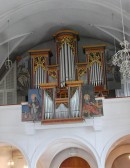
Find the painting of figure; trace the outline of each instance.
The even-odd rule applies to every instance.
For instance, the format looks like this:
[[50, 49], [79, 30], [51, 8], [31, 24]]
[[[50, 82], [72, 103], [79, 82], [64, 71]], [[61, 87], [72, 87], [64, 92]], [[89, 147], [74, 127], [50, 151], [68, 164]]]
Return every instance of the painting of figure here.
[[95, 98], [94, 92], [93, 90], [93, 86], [86, 85], [82, 87], [82, 110], [85, 117], [88, 117], [101, 116], [103, 113], [102, 98]]
[[29, 68], [30, 64], [30, 59], [27, 57], [23, 58], [21, 58], [17, 63], [17, 88], [18, 94], [23, 96], [27, 96], [29, 87], [30, 87], [30, 74], [29, 70], [30, 66]]
[[35, 89], [30, 89], [28, 92], [28, 103], [25, 104], [24, 102], [22, 105], [22, 121], [40, 121], [41, 119], [42, 103], [41, 94], [41, 90]]

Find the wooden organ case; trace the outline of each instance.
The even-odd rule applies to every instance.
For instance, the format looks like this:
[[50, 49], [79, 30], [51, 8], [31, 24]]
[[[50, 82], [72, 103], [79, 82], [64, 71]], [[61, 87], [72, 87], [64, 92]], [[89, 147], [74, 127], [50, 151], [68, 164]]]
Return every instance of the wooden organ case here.
[[83, 84], [86, 83], [94, 86], [95, 92], [103, 94], [107, 92], [106, 85], [107, 85], [106, 80], [105, 72], [104, 53], [105, 45], [95, 46], [84, 46], [83, 49], [85, 53], [86, 57], [86, 62], [78, 63], [77, 55], [78, 45], [77, 45], [79, 38], [78, 33], [74, 31], [70, 30], [65, 30], [57, 32], [53, 37], [55, 41], [56, 47], [56, 65], [49, 65], [49, 59], [52, 55], [50, 49], [38, 50], [33, 50], [29, 51], [31, 58], [31, 62], [32, 68], [31, 66], [32, 74], [31, 76], [32, 80], [32, 89], [42, 89], [42, 123], [63, 122], [78, 122], [83, 120], [82, 107], [82, 93], [81, 89]]
[[49, 63], [49, 58], [52, 54], [50, 50], [49, 49], [45, 49], [43, 50], [30, 50], [29, 52], [31, 56], [31, 83], [32, 81], [31, 85], [31, 89], [32, 88], [38, 89], [39, 88], [39, 84], [43, 83], [47, 83], [48, 81], [47, 71]]
[[86, 83], [94, 86], [95, 93], [103, 95], [107, 95], [109, 91], [108, 92], [107, 85], [106, 77], [105, 60], [105, 49], [106, 45], [102, 44], [103, 45], [96, 45], [88, 46], [84, 46], [83, 49], [85, 53], [86, 57], [86, 72], [85, 70], [86, 76]]
[[42, 83], [38, 86], [43, 90], [43, 110], [42, 121], [43, 123], [54, 122], [61, 122], [66, 121], [64, 122], [80, 121], [82, 120], [81, 109], [82, 105], [81, 100], [81, 88], [83, 81], [77, 81], [76, 67], [77, 57], [77, 49], [78, 33], [74, 31], [68, 30], [63, 30], [65, 31], [60, 31], [55, 34], [54, 37], [56, 45], [56, 65], [48, 65], [48, 69], [47, 73], [48, 83]]
[[59, 81], [59, 87], [65, 87], [66, 81], [75, 81], [76, 79], [75, 69], [76, 69], [75, 64], [77, 61], [77, 49], [78, 33], [74, 31], [68, 30], [63, 30], [65, 31], [60, 31], [55, 34], [54, 36], [56, 44], [56, 48], [57, 54], [56, 62], [59, 66], [59, 70], [58, 75], [59, 73], [59, 78], [58, 83]]

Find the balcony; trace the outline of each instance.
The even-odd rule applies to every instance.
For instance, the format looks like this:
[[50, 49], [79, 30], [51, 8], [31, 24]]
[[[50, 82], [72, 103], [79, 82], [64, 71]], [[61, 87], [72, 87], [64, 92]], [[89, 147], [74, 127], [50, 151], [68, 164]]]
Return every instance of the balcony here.
[[[16, 105], [0, 106], [0, 132], [19, 132], [17, 133], [23, 132], [21, 133], [26, 132], [27, 134], [31, 134], [40, 129], [51, 129], [55, 128], [74, 127], [78, 127], [76, 128], [82, 127], [86, 128], [87, 127], [91, 127], [95, 130], [101, 130], [103, 126], [107, 131], [107, 128], [111, 129], [115, 128], [115, 129], [120, 127], [124, 128], [126, 125], [130, 125], [130, 119], [129, 121], [130, 115], [130, 110], [129, 112], [130, 106], [130, 97], [126, 98], [103, 99], [103, 116], [91, 117], [84, 117], [82, 121], [77, 122], [80, 117], [70, 118], [69, 118], [68, 122], [67, 119], [65, 118], [60, 118], [60, 120], [56, 119], [58, 118], [53, 118], [53, 122], [49, 122], [49, 120], [51, 121], [52, 119], [45, 119], [48, 121], [42, 120], [34, 122], [30, 121], [22, 121], [21, 112], [21, 105]], [[71, 121], [76, 120], [77, 120], [76, 123]], [[67, 121], [66, 125], [64, 121]], [[46, 123], [44, 125], [43, 121], [44, 122]], [[54, 123], [56, 123], [58, 124], [54, 124]]]

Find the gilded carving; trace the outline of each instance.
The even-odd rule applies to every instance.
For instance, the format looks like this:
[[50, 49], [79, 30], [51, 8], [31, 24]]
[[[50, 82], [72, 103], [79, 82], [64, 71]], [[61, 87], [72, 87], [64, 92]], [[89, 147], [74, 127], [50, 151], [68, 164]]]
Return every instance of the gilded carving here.
[[89, 57], [89, 67], [93, 65], [94, 62], [95, 64], [95, 62], [99, 64], [101, 67], [102, 63], [102, 55], [101, 51], [92, 51], [88, 53]]
[[63, 48], [62, 47], [62, 45], [66, 44], [65, 43], [70, 46], [71, 50], [72, 48], [73, 55], [77, 54], [75, 52], [75, 45], [76, 39], [72, 36], [68, 36], [64, 35], [66, 36], [62, 36], [62, 38], [58, 38], [58, 42], [60, 42], [59, 45], [59, 49]]
[[35, 73], [37, 69], [40, 65], [45, 71], [46, 67], [46, 58], [42, 56], [38, 56], [34, 58], [34, 69]]
[[48, 75], [52, 77], [53, 78], [57, 79], [57, 69], [49, 69], [48, 71]]
[[87, 70], [86, 66], [80, 66], [82, 67], [78, 67], [78, 77], [82, 77], [87, 71]]

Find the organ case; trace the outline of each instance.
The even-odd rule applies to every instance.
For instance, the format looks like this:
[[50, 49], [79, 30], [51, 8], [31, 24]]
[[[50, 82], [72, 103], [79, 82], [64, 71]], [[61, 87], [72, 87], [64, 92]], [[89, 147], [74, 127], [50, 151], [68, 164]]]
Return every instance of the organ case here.
[[43, 50], [30, 50], [29, 52], [31, 56], [31, 79], [32, 83], [31, 87], [37, 89], [39, 89], [39, 84], [48, 82], [47, 70], [49, 62], [49, 58], [52, 54], [50, 50], [51, 49], [45, 49]]
[[86, 60], [87, 66], [86, 68], [87, 74], [86, 76], [87, 82], [89, 85], [93, 85], [95, 90], [95, 92], [103, 94], [108, 94], [107, 85], [106, 77], [105, 60], [105, 49], [106, 45], [104, 44], [100, 44], [102, 45], [83, 46], [83, 49], [86, 55]]

